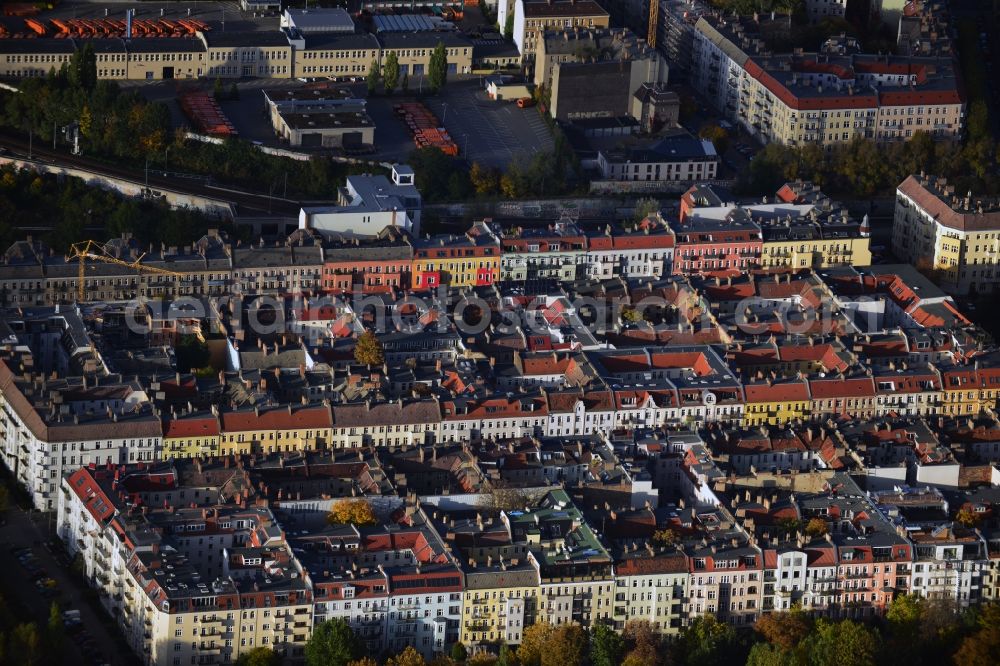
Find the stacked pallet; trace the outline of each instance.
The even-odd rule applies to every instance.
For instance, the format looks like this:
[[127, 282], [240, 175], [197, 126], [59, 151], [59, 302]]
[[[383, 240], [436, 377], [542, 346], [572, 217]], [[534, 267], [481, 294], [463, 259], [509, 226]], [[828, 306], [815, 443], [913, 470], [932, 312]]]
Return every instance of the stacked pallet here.
[[406, 102], [394, 105], [394, 111], [408, 127], [415, 143], [418, 148], [429, 147], [437, 148], [447, 155], [458, 156], [458, 148], [444, 127], [441, 127], [437, 117], [421, 102]]
[[[128, 27], [126, 21], [112, 18], [96, 19], [52, 19], [47, 22], [40, 19], [24, 17], [23, 29], [16, 27], [10, 28], [0, 25], [0, 38], [29, 38], [50, 36], [56, 38], [127, 38]], [[194, 37], [199, 31], [203, 32], [211, 30], [210, 26], [204, 22], [192, 19], [169, 20], [165, 19], [134, 19], [131, 28], [131, 38], [158, 37]]]
[[238, 132], [222, 111], [214, 97], [202, 91], [184, 93], [180, 98], [180, 105], [182, 110], [191, 121], [199, 132], [215, 136], [226, 137], [236, 137]]

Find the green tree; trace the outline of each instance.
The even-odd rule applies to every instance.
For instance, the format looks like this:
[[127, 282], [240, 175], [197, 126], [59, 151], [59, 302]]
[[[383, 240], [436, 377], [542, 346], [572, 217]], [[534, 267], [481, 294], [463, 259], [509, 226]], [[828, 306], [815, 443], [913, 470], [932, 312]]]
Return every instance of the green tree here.
[[346, 621], [340, 618], [335, 618], [324, 622], [315, 627], [305, 647], [306, 665], [311, 666], [346, 666], [349, 661], [360, 659], [365, 656], [365, 651], [362, 643]]
[[719, 622], [713, 615], [704, 615], [696, 618], [681, 635], [675, 646], [679, 662], [687, 664], [698, 664], [702, 666], [727, 666], [731, 664], [743, 662], [738, 638], [733, 628], [727, 624]]
[[792, 666], [797, 664], [788, 651], [769, 643], [757, 643], [752, 646], [746, 662], [746, 666]]
[[508, 13], [503, 30], [503, 35], [505, 40], [509, 41], [513, 39], [514, 22], [514, 18], [513, 13]]
[[979, 609], [978, 618], [978, 629], [963, 640], [954, 656], [954, 662], [956, 666], [991, 666], [997, 663], [997, 656], [1000, 652], [1000, 606], [995, 602]]
[[70, 60], [69, 69], [69, 81], [71, 86], [89, 92], [93, 90], [97, 82], [96, 53], [91, 42], [87, 41], [82, 48], [75, 50]]
[[401, 91], [406, 95], [409, 91], [409, 79], [408, 72], [404, 72], [401, 82]]
[[264, 647], [257, 647], [241, 654], [236, 662], [236, 666], [280, 666], [282, 660], [280, 656], [271, 649]]
[[54, 601], [50, 604], [50, 612], [45, 634], [46, 643], [46, 647], [49, 659], [54, 663], [61, 663], [64, 655], [65, 641], [65, 627], [63, 621], [61, 610], [58, 603]]
[[428, 70], [428, 82], [429, 86], [434, 93], [438, 92], [446, 83], [448, 67], [447, 52], [445, 45], [439, 41], [435, 47], [431, 55]]
[[810, 664], [817, 666], [872, 666], [876, 665], [879, 649], [878, 635], [872, 629], [848, 619], [837, 622], [818, 620], [816, 627], [807, 640], [807, 644]]
[[645, 198], [643, 199], [639, 199], [636, 203], [633, 217], [633, 221], [637, 224], [647, 217], [658, 212], [661, 208], [660, 203], [657, 199], [651, 198]]
[[178, 371], [185, 373], [190, 372], [195, 369], [205, 367], [210, 362], [210, 352], [206, 344], [201, 341], [194, 335], [182, 335], [175, 346], [175, 355]]
[[384, 361], [384, 351], [381, 343], [373, 332], [369, 331], [365, 331], [357, 339], [354, 350], [354, 358], [358, 363], [369, 366], [381, 366]]
[[400, 68], [398, 58], [395, 52], [391, 51], [386, 58], [383, 70], [383, 83], [386, 93], [391, 94], [395, 89], [399, 81]]
[[231, 100], [239, 100], [240, 96], [239, 89], [236, 83], [237, 82], [233, 82], [229, 88], [228, 99]]
[[41, 639], [37, 625], [33, 623], [23, 623], [14, 627], [9, 637], [9, 654], [17, 655], [17, 663], [23, 666], [34, 666], [40, 662], [42, 650]]
[[473, 190], [468, 174], [460, 170], [454, 171], [448, 176], [447, 191], [448, 199], [454, 201], [462, 201], [471, 197]]
[[467, 195], [472, 192], [472, 185], [469, 179], [469, 171], [463, 160], [446, 155], [437, 147], [426, 147], [415, 150], [410, 154], [408, 162], [415, 172], [415, 183], [426, 202], [446, 201], [456, 198], [456, 193]]
[[380, 72], [378, 62], [374, 59], [373, 59], [366, 77], [366, 83], [369, 96], [370, 95], [374, 95], [376, 91], [380, 78]]
[[515, 653], [507, 643], [503, 643], [500, 648], [498, 657], [495, 666], [516, 666], [517, 662]]
[[623, 637], [605, 624], [598, 624], [591, 630], [590, 639], [590, 666], [619, 666], [624, 656], [625, 650], [625, 643]]
[[213, 87], [213, 95], [215, 99], [219, 101], [223, 100], [225, 94], [225, 90], [221, 78], [217, 76], [214, 82]]
[[468, 657], [468, 652], [464, 645], [460, 642], [456, 642], [451, 649], [451, 658], [457, 662], [464, 662]]
[[902, 659], [912, 660], [919, 654], [921, 638], [921, 624], [924, 611], [925, 600], [916, 595], [905, 594], [896, 596], [892, 601], [886, 613], [887, 633], [887, 640], [890, 653], [898, 656]]

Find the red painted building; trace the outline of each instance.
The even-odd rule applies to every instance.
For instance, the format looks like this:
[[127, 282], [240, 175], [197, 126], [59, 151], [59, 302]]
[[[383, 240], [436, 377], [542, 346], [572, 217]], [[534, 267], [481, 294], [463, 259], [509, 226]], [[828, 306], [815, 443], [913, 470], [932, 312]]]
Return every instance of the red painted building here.
[[712, 272], [741, 272], [759, 267], [762, 249], [761, 228], [743, 208], [727, 209], [723, 217], [698, 216], [688, 215], [673, 225], [676, 238], [672, 273], [677, 274]]

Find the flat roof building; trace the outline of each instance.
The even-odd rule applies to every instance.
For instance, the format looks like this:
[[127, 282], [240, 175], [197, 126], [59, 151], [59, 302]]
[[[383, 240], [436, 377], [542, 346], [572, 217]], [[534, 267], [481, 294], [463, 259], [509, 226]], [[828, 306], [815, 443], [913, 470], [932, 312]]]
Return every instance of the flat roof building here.
[[301, 229], [314, 229], [321, 233], [333, 233], [348, 236], [376, 236], [387, 226], [398, 227], [415, 235], [419, 235], [420, 221], [421, 197], [414, 183], [414, 172], [410, 166], [398, 164], [392, 166], [391, 180], [381, 175], [349, 175], [345, 186], [338, 191], [338, 205], [331, 207], [307, 207], [300, 210], [299, 225]]

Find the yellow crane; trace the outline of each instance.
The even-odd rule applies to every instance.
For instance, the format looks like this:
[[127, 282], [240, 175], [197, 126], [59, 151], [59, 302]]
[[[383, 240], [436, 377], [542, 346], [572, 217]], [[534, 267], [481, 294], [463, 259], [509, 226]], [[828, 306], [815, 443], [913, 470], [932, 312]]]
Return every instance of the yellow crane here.
[[133, 261], [125, 261], [118, 258], [108, 251], [104, 244], [91, 240], [71, 244], [68, 260], [79, 260], [77, 292], [77, 300], [83, 302], [85, 293], [85, 268], [87, 259], [120, 266], [137, 271], [179, 277], [184, 277], [181, 273], [149, 266], [141, 264], [141, 260], [145, 257], [145, 252]]
[[647, 42], [651, 48], [656, 46], [657, 36], [659, 0], [650, 0], [650, 5], [648, 23]]

